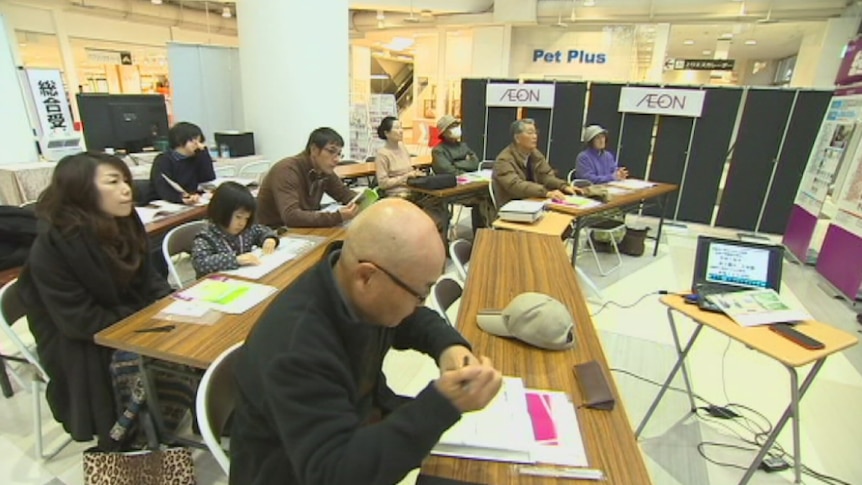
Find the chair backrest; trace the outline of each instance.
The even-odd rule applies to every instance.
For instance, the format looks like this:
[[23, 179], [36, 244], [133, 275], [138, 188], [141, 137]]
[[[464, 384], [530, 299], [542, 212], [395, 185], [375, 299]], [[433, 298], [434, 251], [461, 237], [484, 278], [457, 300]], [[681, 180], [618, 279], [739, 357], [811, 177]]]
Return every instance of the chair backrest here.
[[368, 156], [365, 160], [366, 163], [373, 162], [375, 162], [376, 159], [375, 156]]
[[172, 257], [183, 252], [190, 253], [195, 236], [204, 229], [207, 221], [199, 220], [186, 223], [172, 229], [168, 232], [163, 241], [162, 246], [163, 256], [168, 266], [169, 278], [169, 282], [177, 288], [183, 288], [182, 280], [179, 275]]
[[567, 178], [567, 182], [571, 185], [578, 187], [586, 187], [592, 185], [592, 182], [586, 179], [580, 179], [576, 178], [576, 169], [573, 169], [568, 172]]
[[17, 285], [18, 279], [14, 279], [0, 289], [0, 330], [12, 343], [16, 349], [29, 363], [35, 367], [38, 372], [39, 376], [44, 382], [48, 382], [48, 377], [37, 356], [21, 339], [16, 332], [12, 329], [12, 325], [26, 315], [26, 307], [20, 298]]
[[495, 192], [494, 188], [495, 184], [493, 180], [488, 184], [488, 189], [491, 201], [493, 206], [495, 210], [498, 210], [499, 208], [497, 204]]
[[147, 206], [152, 200], [151, 198], [152, 194], [152, 185], [150, 179], [134, 179], [132, 182], [134, 198], [136, 206]]
[[342, 159], [336, 164], [339, 166], [346, 165], [350, 165], [359, 163], [357, 160], [353, 159]]
[[239, 170], [237, 177], [240, 178], [250, 178], [255, 179], [259, 184], [263, 178], [269, 170], [273, 162], [266, 160], [248, 163]]
[[469, 262], [472, 250], [472, 244], [470, 241], [463, 239], [459, 239], [450, 243], [450, 254], [452, 257], [458, 274], [462, 282], [466, 282], [467, 272], [467, 266]]
[[478, 170], [493, 170], [495, 162], [495, 161], [491, 160], [487, 160], [479, 163], [478, 168]]
[[237, 170], [235, 166], [231, 165], [224, 166], [218, 166], [214, 167], [214, 172], [217, 178], [235, 177], [237, 174]]
[[453, 303], [461, 297], [463, 291], [459, 282], [451, 278], [447, 277], [439, 280], [434, 286], [432, 293], [432, 306], [450, 325], [454, 326], [448, 317], [446, 313]]
[[230, 460], [221, 443], [221, 439], [229, 419], [235, 408], [238, 395], [234, 372], [235, 361], [238, 354], [237, 349], [243, 344], [240, 342], [225, 350], [210, 366], [206, 371], [201, 381], [197, 392], [196, 403], [196, 411], [201, 434], [205, 443], [226, 475], [229, 475]]

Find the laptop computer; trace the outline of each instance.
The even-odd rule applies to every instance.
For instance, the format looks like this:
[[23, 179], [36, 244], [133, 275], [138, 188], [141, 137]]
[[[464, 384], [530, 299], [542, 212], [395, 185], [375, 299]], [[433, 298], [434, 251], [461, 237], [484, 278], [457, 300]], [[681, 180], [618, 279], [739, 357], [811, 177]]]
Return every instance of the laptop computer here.
[[727, 293], [752, 289], [774, 289], [777, 293], [780, 289], [784, 250], [782, 246], [700, 236], [698, 238], [692, 286], [692, 292], [698, 295], [698, 306], [704, 310], [720, 312], [718, 307], [707, 301], [706, 297], [711, 294]]

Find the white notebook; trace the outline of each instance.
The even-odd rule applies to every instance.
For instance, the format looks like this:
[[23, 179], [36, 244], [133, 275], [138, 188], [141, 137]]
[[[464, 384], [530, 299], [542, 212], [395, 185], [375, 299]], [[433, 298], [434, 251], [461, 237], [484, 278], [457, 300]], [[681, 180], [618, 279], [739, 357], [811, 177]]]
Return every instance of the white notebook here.
[[260, 248], [255, 249], [251, 252], [261, 259], [261, 265], [249, 266], [243, 266], [237, 269], [219, 272], [226, 275], [239, 276], [245, 278], [256, 280], [261, 278], [282, 265], [312, 250], [324, 240], [324, 238], [313, 238], [289, 236], [280, 238], [280, 243], [274, 252], [264, 256]]

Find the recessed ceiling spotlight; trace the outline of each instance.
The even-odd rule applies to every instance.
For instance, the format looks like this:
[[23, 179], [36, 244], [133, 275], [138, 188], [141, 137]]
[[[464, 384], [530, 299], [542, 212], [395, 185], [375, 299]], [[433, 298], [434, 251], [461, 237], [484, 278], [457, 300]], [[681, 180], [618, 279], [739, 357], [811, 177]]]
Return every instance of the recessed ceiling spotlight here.
[[745, 45], [749, 46], [753, 46], [757, 44], [757, 41], [753, 39], [750, 39], [745, 41]]
[[688, 40], [684, 40], [683, 43], [685, 45], [694, 45], [695, 43], [695, 41], [690, 39], [686, 39]]
[[713, 52], [710, 50], [703, 50], [702, 53], [704, 55], [709, 55]]
[[584, 0], [584, 7], [592, 7], [596, 5], [595, 0]]
[[151, 0], [151, 3], [155, 5], [160, 5], [164, 2], [161, 0]]

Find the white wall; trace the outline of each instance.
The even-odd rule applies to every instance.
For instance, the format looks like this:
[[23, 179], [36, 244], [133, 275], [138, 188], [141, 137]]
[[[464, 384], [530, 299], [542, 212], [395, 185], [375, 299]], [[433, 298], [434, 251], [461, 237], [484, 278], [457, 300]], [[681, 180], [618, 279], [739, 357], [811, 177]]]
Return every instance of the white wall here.
[[12, 56], [9, 33], [7, 29], [4, 16], [0, 13], [0, 147], [0, 164], [6, 164], [32, 162], [37, 160], [37, 154], [25, 104], [18, 79], [18, 72]]
[[[633, 33], [633, 29], [624, 29], [608, 31], [571, 31], [544, 27], [516, 27], [512, 29], [512, 37], [509, 75], [514, 78], [526, 74], [528, 78], [543, 75], [548, 79], [558, 75], [570, 79], [578, 79], [602, 81], [626, 81], [637, 76], [637, 62]], [[596, 63], [567, 62], [567, 54], [568, 50], [582, 50], [592, 54], [604, 53], [608, 61], [602, 64]], [[561, 62], [533, 61], [534, 49], [541, 49], [547, 52], [562, 51]]]
[[841, 17], [827, 20], [822, 30], [810, 33], [804, 36], [798, 53], [796, 65], [790, 85], [794, 87], [832, 88], [841, 62], [841, 57], [844, 48], [849, 41], [855, 37], [860, 21], [860, 17]]

